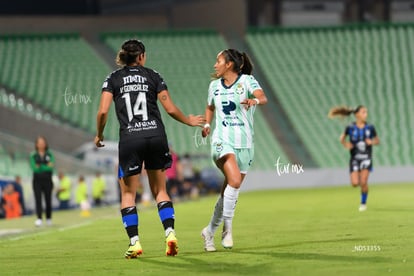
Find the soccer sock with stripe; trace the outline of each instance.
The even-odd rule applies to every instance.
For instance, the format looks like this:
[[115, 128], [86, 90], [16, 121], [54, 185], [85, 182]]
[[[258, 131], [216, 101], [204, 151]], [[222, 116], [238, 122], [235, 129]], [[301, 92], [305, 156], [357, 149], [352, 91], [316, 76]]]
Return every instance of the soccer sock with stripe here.
[[239, 194], [239, 189], [234, 188], [229, 185], [227, 185], [224, 191], [223, 206], [224, 231], [231, 231], [232, 229], [232, 222]]
[[361, 204], [366, 204], [367, 199], [368, 195], [368, 192], [361, 192]]
[[130, 206], [132, 207], [128, 207], [121, 209], [121, 212], [123, 224], [130, 239], [130, 244], [133, 245], [138, 241], [139, 241], [138, 230], [138, 215], [137, 210], [135, 206]]
[[208, 226], [208, 231], [212, 233], [214, 235], [218, 227], [221, 223], [223, 220], [223, 197], [220, 195], [217, 200], [215, 206], [214, 211]]
[[171, 201], [161, 201], [163, 202], [159, 202], [157, 206], [160, 219], [163, 225], [165, 231], [165, 235], [168, 236], [170, 232], [174, 231], [174, 224], [175, 218], [173, 205]]

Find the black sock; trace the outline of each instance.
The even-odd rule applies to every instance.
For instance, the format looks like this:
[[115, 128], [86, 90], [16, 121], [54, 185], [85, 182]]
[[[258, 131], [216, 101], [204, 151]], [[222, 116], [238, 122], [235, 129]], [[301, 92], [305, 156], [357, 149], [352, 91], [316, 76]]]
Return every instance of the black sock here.
[[125, 208], [121, 209], [121, 212], [123, 224], [130, 239], [135, 236], [138, 236], [138, 217], [137, 210], [135, 206]]

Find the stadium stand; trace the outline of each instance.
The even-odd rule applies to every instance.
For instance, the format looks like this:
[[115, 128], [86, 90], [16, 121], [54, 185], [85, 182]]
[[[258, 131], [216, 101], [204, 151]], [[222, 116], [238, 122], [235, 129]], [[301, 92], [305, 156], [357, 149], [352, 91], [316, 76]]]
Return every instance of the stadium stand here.
[[[157, 70], [165, 79], [173, 99], [184, 113], [203, 114], [205, 109], [207, 98], [207, 91], [216, 56], [219, 51], [228, 47], [223, 38], [214, 31], [174, 31], [162, 32], [152, 31], [154, 32], [130, 33], [110, 33], [102, 34], [102, 40], [116, 52], [124, 41], [133, 37], [142, 40], [146, 46], [148, 59], [146, 65]], [[254, 168], [259, 169], [272, 169], [279, 155], [284, 160], [288, 160], [277, 141], [269, 129], [259, 107], [255, 114], [256, 148]], [[212, 166], [209, 156], [210, 145], [202, 145], [195, 147], [196, 135], [200, 135], [200, 129], [181, 127], [161, 109], [162, 115], [166, 123], [167, 133], [175, 151], [181, 153], [189, 152], [207, 156], [201, 166]]]
[[[61, 34], [0, 35], [0, 61], [4, 66], [0, 74], [0, 82], [10, 93], [2, 89], [0, 95], [1, 104], [18, 110], [33, 117], [53, 123], [66, 122], [91, 133], [95, 132], [95, 115], [99, 99], [99, 93], [102, 82], [111, 69], [78, 34]], [[221, 50], [227, 47], [223, 38], [214, 31], [194, 31], [156, 32], [140, 33], [107, 33], [102, 35], [102, 40], [113, 49], [114, 55], [123, 41], [133, 36], [137, 36], [144, 41], [147, 47], [148, 61], [147, 65], [160, 71], [165, 78], [174, 99], [185, 113], [204, 113], [209, 78], [216, 55]], [[177, 124], [163, 112], [163, 116], [166, 121], [168, 135], [175, 151], [182, 153], [188, 152], [198, 157], [197, 164], [200, 168], [212, 166], [209, 156], [209, 142], [201, 143], [200, 129], [181, 128], [177, 132]], [[272, 169], [278, 157], [284, 160], [288, 160], [268, 127], [260, 109], [256, 113], [256, 144], [262, 146], [256, 148], [255, 169]], [[115, 116], [110, 115], [105, 135], [107, 140], [118, 140], [118, 124]]]
[[[49, 113], [57, 115], [61, 119], [90, 132], [94, 131], [95, 127], [92, 123], [98, 102], [100, 87], [105, 76], [110, 69], [78, 34], [33, 34], [29, 35], [0, 35], [0, 61], [2, 68], [0, 75], [0, 83], [9, 89], [15, 91], [16, 95], [9, 95], [9, 103], [13, 106], [22, 107], [24, 99], [29, 103], [37, 104]], [[14, 104], [12, 97], [20, 98], [21, 103]], [[30, 106], [26, 105], [29, 110], [20, 110], [30, 112]], [[115, 136], [115, 132], [109, 135]]]
[[353, 118], [340, 121], [330, 121], [327, 117], [328, 110], [335, 105], [345, 105], [354, 107], [360, 104], [366, 105], [370, 111], [368, 121], [375, 125], [381, 141], [380, 147], [375, 150], [374, 165], [386, 166], [405, 165], [414, 165], [414, 141], [410, 132], [410, 117], [412, 113], [414, 84], [411, 77], [414, 73], [414, 61], [411, 53], [414, 46], [414, 24], [401, 24], [362, 25], [338, 27], [250, 29], [246, 36], [247, 42], [257, 59], [256, 63], [264, 69], [265, 75], [277, 97], [282, 103], [301, 138], [320, 167], [332, 168], [346, 166], [349, 153], [340, 150], [339, 135]]

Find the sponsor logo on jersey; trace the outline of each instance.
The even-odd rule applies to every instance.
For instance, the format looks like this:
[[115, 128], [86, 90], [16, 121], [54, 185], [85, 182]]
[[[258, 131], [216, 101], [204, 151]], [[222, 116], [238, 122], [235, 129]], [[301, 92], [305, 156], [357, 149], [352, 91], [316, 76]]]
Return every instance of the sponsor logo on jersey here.
[[230, 115], [230, 112], [236, 110], [236, 104], [232, 101], [228, 101], [226, 102], [222, 102], [222, 110], [224, 114], [229, 115]]
[[157, 126], [157, 122], [156, 120], [152, 120], [150, 121], [143, 121], [135, 122], [128, 124], [127, 128], [129, 132], [133, 132], [145, 130], [155, 129], [159, 126]]
[[223, 119], [222, 124], [225, 127], [229, 126], [232, 127], [236, 126], [237, 127], [243, 127], [245, 125], [244, 122], [239, 122], [235, 121], [231, 122], [224, 120]]
[[125, 84], [136, 83], [145, 83], [147, 82], [147, 78], [139, 75], [128, 75], [130, 76], [123, 77], [124, 86]]

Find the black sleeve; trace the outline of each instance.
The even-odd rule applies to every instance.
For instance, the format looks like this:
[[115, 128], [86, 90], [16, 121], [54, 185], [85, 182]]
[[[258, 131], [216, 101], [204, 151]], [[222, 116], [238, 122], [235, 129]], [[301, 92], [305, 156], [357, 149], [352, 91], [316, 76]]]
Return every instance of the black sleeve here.
[[112, 75], [111, 73], [105, 80], [102, 86], [102, 92], [105, 91], [107, 91], [113, 93], [114, 91], [113, 82], [111, 77]]
[[154, 78], [156, 82], [156, 90], [157, 94], [164, 90], [168, 90], [167, 86], [161, 75], [158, 72], [154, 71], [153, 70], [154, 74]]
[[350, 126], [347, 126], [345, 129], [343, 134], [346, 136], [349, 135]]
[[372, 124], [371, 129], [371, 138], [375, 138], [377, 135], [377, 133], [375, 128]]

